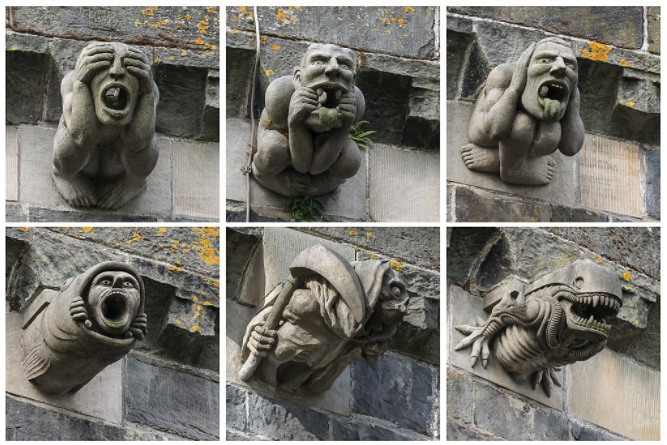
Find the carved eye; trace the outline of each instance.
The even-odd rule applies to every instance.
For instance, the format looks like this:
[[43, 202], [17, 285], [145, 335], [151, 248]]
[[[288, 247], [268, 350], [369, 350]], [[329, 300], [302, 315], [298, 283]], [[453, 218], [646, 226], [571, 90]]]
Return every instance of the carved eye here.
[[125, 281], [123, 285], [125, 287], [134, 287], [133, 283], [129, 281]]
[[538, 59], [538, 63], [550, 63], [551, 61], [551, 59], [545, 58], [540, 58], [542, 59]]
[[341, 69], [348, 70], [348, 71], [351, 70], [351, 67], [345, 64], [340, 64], [342, 65], [339, 65]]
[[400, 296], [402, 292], [400, 288], [396, 287], [391, 287], [391, 292], [394, 297], [398, 297]]
[[312, 65], [318, 66], [322, 65], [322, 61], [318, 60], [314, 61], [313, 60]]
[[578, 288], [582, 288], [582, 287], [584, 283], [584, 278], [582, 277], [577, 277], [574, 282], [574, 285]]
[[110, 286], [112, 283], [110, 279], [104, 279], [100, 281], [100, 285], [101, 284], [105, 286]]

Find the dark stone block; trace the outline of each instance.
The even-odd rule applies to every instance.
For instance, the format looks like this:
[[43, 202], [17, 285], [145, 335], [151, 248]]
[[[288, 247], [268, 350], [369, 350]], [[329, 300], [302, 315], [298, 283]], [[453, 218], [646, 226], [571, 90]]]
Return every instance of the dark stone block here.
[[529, 404], [497, 390], [488, 385], [476, 384], [474, 395], [474, 423], [476, 427], [508, 440], [534, 440], [533, 427], [534, 408]]
[[210, 71], [207, 77], [207, 80], [205, 92], [205, 106], [202, 121], [202, 133], [201, 137], [203, 140], [219, 142], [220, 138], [220, 128], [219, 124], [220, 120], [220, 114], [219, 79], [219, 75], [218, 71]]
[[447, 17], [447, 29], [446, 33], [447, 45], [447, 100], [454, 100], [458, 98], [458, 84], [460, 79], [463, 74], [463, 66], [465, 59], [465, 54], [473, 41], [472, 30], [472, 20], [458, 17]]
[[475, 227], [457, 227], [451, 229], [451, 233], [447, 253], [447, 282], [464, 286], [469, 279], [469, 274], [472, 264], [477, 258], [484, 247], [490, 242], [500, 236], [500, 232], [498, 228]]
[[20, 222], [22, 219], [22, 209], [20, 203], [6, 202], [6, 222]]
[[588, 209], [568, 207], [560, 205], [552, 205], [551, 210], [551, 222], [609, 222], [610, 218], [608, 214]]
[[277, 440], [329, 440], [329, 419], [327, 415], [296, 406], [282, 401], [264, 398], [251, 392], [249, 399], [249, 407], [248, 430], [252, 433], [273, 438]]
[[157, 109], [156, 124], [156, 130], [162, 133], [185, 138], [199, 138], [202, 131], [201, 117], [203, 113], [206, 101], [205, 92], [207, 79], [209, 70], [203, 68], [179, 66], [162, 63], [157, 66], [155, 81], [160, 92], [160, 98]]
[[448, 367], [447, 372], [447, 419], [457, 419], [467, 424], [472, 424], [473, 381], [461, 374], [451, 371]]
[[505, 196], [466, 188], [458, 187], [455, 193], [455, 209], [456, 221], [477, 222], [531, 222], [550, 221], [549, 204], [536, 201], [519, 200]]
[[448, 420], [447, 423], [447, 430], [446, 441], [495, 441], [499, 439], [489, 435], [486, 435], [476, 430], [471, 426], [463, 426]]
[[252, 80], [252, 72], [255, 60], [255, 52], [245, 49], [233, 48], [228, 46], [225, 51], [226, 55], [226, 117], [245, 117], [250, 95], [250, 88]]
[[645, 174], [646, 185], [645, 200], [646, 211], [648, 215], [659, 220], [660, 218], [660, 150], [644, 150]]
[[649, 52], [660, 55], [660, 6], [648, 6], [647, 9], [647, 22], [648, 34]]
[[235, 386], [227, 384], [226, 387], [226, 426], [242, 431], [246, 431], [246, 408], [245, 401], [247, 393], [246, 389], [239, 388]]
[[355, 412], [392, 422], [401, 427], [410, 429], [420, 433], [427, 433], [432, 422], [433, 400], [433, 392], [432, 388], [433, 372], [429, 366], [405, 357], [394, 355], [385, 354], [375, 363], [363, 361], [355, 362], [352, 366], [353, 392], [353, 400], [352, 407]]
[[565, 413], [551, 409], [544, 409], [536, 408], [534, 416], [535, 432], [535, 436], [534, 440], [541, 441], [565, 441], [569, 440], [568, 421]]
[[625, 441], [626, 439], [594, 426], [580, 421], [572, 420], [570, 424], [570, 428], [573, 439], [579, 441]]
[[333, 440], [342, 441], [394, 441], [407, 440], [411, 441], [416, 440], [429, 440], [429, 436], [408, 435], [398, 431], [360, 421], [353, 420], [349, 421], [345, 420], [333, 419]]
[[6, 104], [6, 117], [7, 123], [12, 124], [26, 123], [31, 124], [37, 123], [42, 118], [43, 102], [47, 85], [47, 75], [50, 71], [51, 58], [45, 53], [16, 50], [8, 50], [6, 54]]
[[59, 210], [36, 207], [28, 207], [28, 220], [34, 222], [51, 222], [55, 221], [66, 222], [156, 222], [157, 218], [153, 216], [131, 215], [125, 215], [110, 211], [98, 210], [90, 210], [86, 211], [74, 210]]
[[440, 364], [439, 343], [439, 300], [421, 297], [411, 298], [408, 307], [408, 312], [402, 323], [398, 327], [397, 331], [388, 343], [388, 348], [430, 363]]

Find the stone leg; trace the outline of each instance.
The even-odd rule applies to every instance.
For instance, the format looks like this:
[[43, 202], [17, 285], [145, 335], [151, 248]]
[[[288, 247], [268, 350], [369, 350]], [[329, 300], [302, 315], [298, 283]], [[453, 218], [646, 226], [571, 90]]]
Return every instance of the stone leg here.
[[74, 143], [61, 119], [61, 123], [59, 127], [54, 141], [53, 164], [54, 165], [52, 177], [57, 188], [61, 195], [71, 206], [80, 207], [85, 207], [96, 205], [98, 201], [94, 185], [90, 179], [82, 174], [81, 172], [88, 163], [94, 147], [88, 149], [79, 147]]
[[256, 180], [266, 188], [278, 194], [289, 198], [304, 195], [310, 183], [310, 175], [298, 172], [292, 169], [287, 138], [275, 130], [269, 130], [263, 133], [262, 137], [258, 142], [258, 152], [253, 156], [252, 173]]
[[499, 173], [500, 169], [500, 162], [499, 149], [496, 147], [482, 147], [472, 143], [470, 143], [461, 147], [461, 154], [463, 161], [469, 169], [482, 172], [495, 173]]

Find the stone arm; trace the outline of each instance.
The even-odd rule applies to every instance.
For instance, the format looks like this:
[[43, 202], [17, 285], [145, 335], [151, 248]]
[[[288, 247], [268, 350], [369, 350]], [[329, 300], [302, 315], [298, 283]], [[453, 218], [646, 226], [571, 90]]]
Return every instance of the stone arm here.
[[313, 157], [314, 145], [313, 138], [305, 123], [306, 116], [317, 109], [317, 95], [313, 89], [304, 87], [300, 87], [293, 94], [290, 102], [289, 111], [288, 123], [289, 143], [292, 166], [300, 173], [307, 173], [311, 169]]
[[141, 95], [137, 103], [132, 120], [126, 127], [125, 132], [121, 133], [121, 137], [130, 151], [137, 152], [142, 151], [148, 147], [155, 135], [156, 114], [156, 110], [159, 99], [159, 94], [157, 86], [153, 80], [149, 62], [144, 54], [130, 48], [126, 55], [125, 62], [127, 71], [136, 77], [140, 83], [140, 89]]
[[561, 140], [559, 145], [559, 149], [564, 155], [573, 156], [579, 152], [583, 144], [585, 136], [584, 126], [580, 114], [580, 94], [579, 89], [575, 87], [571, 95], [565, 115], [561, 120]]
[[63, 114], [65, 137], [80, 148], [91, 148], [97, 145], [103, 135], [103, 125], [98, 120], [95, 112], [92, 95], [89, 86], [75, 79], [74, 72], [70, 72], [64, 77], [61, 87], [61, 92], [63, 99]]

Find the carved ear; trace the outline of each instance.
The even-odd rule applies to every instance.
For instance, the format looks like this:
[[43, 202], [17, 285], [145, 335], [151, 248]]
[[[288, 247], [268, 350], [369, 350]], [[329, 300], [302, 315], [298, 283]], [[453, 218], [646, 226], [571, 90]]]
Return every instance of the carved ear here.
[[297, 87], [301, 86], [302, 77], [301, 68], [297, 66], [294, 70], [293, 75], [293, 82], [296, 88]]

